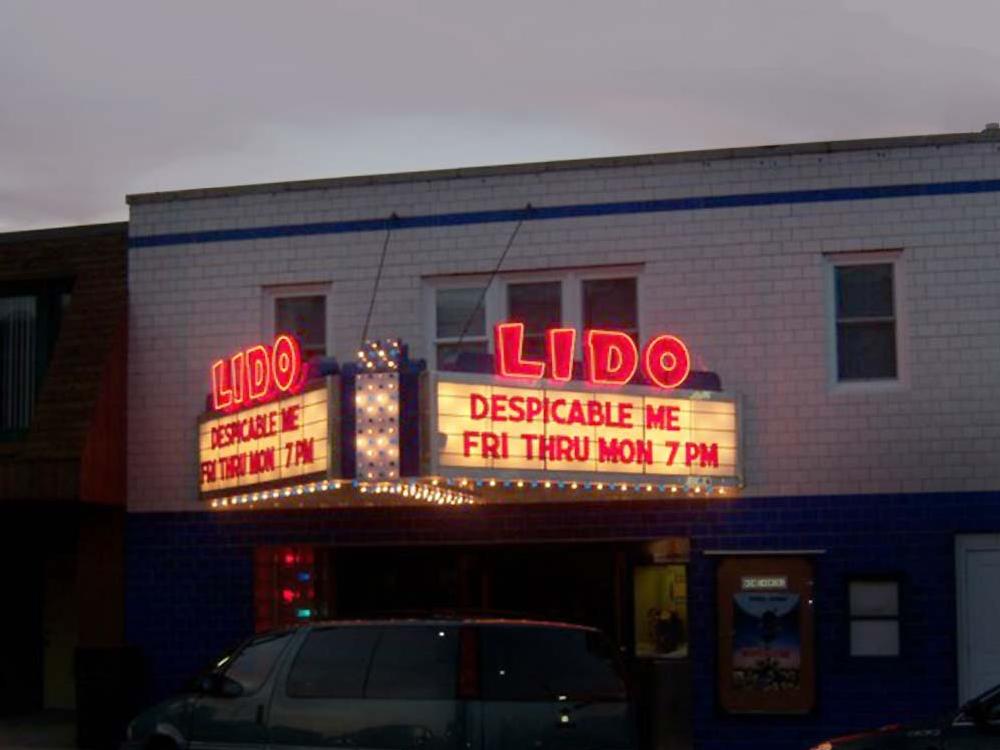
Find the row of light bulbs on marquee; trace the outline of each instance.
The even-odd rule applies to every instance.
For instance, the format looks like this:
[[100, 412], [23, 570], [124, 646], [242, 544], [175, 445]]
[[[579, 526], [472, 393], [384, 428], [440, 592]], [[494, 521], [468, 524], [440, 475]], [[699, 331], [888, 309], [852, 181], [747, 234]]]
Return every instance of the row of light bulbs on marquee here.
[[657, 492], [681, 497], [724, 496], [731, 493], [725, 486], [606, 482], [594, 482], [539, 480], [512, 480], [455, 478], [435, 479], [418, 481], [370, 482], [354, 480], [327, 480], [274, 489], [235, 494], [230, 496], [213, 499], [210, 504], [213, 509], [258, 507], [305, 506], [306, 499], [319, 493], [341, 492], [377, 496], [383, 496], [423, 501], [429, 504], [461, 506], [480, 504], [484, 500], [475, 494], [498, 490], [547, 491], [568, 491], [574, 493], [619, 493], [626, 492], [642, 496]]

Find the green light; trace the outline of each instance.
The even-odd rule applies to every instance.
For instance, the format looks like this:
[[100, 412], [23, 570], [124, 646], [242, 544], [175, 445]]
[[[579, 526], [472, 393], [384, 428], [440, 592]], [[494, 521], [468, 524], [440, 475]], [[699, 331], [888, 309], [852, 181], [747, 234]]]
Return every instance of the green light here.
[[312, 616], [312, 610], [308, 608], [300, 609], [296, 610], [296, 617], [301, 618], [308, 618]]

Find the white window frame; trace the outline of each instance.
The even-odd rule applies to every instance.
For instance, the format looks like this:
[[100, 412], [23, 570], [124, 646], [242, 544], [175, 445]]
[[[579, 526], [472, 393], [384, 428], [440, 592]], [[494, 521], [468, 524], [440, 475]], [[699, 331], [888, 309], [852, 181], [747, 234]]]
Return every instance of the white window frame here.
[[323, 296], [325, 301], [325, 356], [331, 356], [334, 350], [334, 344], [331, 321], [331, 282], [319, 282], [313, 283], [266, 286], [262, 287], [261, 302], [261, 329], [264, 341], [268, 342], [273, 341], [276, 333], [275, 318], [275, 307], [277, 299], [296, 297], [304, 297]]
[[[849, 653], [852, 658], [869, 659], [896, 659], [901, 657], [903, 648], [902, 639], [902, 587], [899, 579], [895, 577], [872, 577], [862, 576], [848, 578], [848, 623]], [[852, 587], [856, 585], [863, 585], [868, 584], [894, 586], [895, 593], [896, 611], [894, 615], [873, 615], [856, 613], [853, 608], [853, 600], [851, 595]], [[867, 653], [860, 651], [860, 644], [855, 644], [853, 625], [857, 622], [867, 622], [890, 623], [895, 624], [896, 636], [896, 653]]]
[[[484, 301], [485, 315], [485, 340], [489, 351], [493, 345], [493, 325], [509, 318], [508, 285], [526, 283], [561, 282], [561, 325], [583, 330], [583, 305], [582, 282], [586, 280], [598, 280], [628, 278], [636, 279], [637, 325], [641, 341], [643, 332], [643, 308], [642, 303], [643, 265], [629, 265], [563, 269], [539, 271], [510, 271], [499, 274], [488, 288]], [[424, 324], [427, 362], [430, 369], [437, 369], [437, 345], [457, 342], [457, 337], [437, 338], [436, 296], [438, 289], [463, 288], [488, 283], [489, 274], [464, 274], [459, 276], [424, 277]], [[577, 358], [582, 354], [582, 341], [577, 337]], [[465, 341], [483, 341], [483, 336], [466, 337]]]
[[[905, 257], [902, 250], [880, 250], [876, 251], [847, 251], [824, 254], [825, 294], [825, 313], [827, 337], [827, 360], [828, 382], [831, 391], [835, 393], [848, 393], [898, 390], [909, 386], [909, 372], [906, 339], [906, 299], [904, 279]], [[836, 268], [845, 266], [880, 265], [892, 265], [893, 283], [893, 310], [896, 363], [896, 376], [891, 378], [839, 380], [836, 293]]]

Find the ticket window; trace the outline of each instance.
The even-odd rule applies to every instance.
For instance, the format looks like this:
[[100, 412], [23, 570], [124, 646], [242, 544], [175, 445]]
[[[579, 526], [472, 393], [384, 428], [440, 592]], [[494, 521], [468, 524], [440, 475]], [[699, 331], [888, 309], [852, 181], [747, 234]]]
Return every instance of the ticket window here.
[[633, 569], [635, 656], [642, 658], [687, 658], [689, 649], [689, 624], [687, 566], [682, 564], [638, 565]]

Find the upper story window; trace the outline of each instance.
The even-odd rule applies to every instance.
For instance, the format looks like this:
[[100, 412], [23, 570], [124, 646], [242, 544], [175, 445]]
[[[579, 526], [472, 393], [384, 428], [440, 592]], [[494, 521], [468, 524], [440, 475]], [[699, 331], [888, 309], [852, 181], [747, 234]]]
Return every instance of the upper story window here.
[[486, 306], [484, 297], [485, 284], [470, 283], [462, 286], [438, 288], [434, 297], [434, 335], [436, 360], [439, 364], [454, 362], [462, 352], [486, 353], [488, 341], [486, 318]]
[[454, 363], [462, 352], [485, 353], [489, 351], [493, 325], [502, 320], [516, 320], [525, 324], [525, 356], [544, 359], [545, 330], [562, 324], [580, 329], [587, 327], [624, 330], [638, 340], [638, 268], [624, 269], [581, 269], [547, 273], [512, 273], [499, 276], [487, 289], [487, 277], [433, 280], [429, 284], [427, 315], [432, 346], [431, 357], [433, 367], [440, 368]]
[[638, 343], [639, 339], [637, 281], [635, 277], [606, 279], [583, 279], [583, 324], [585, 328], [618, 330], [626, 332]]
[[895, 262], [872, 262], [856, 263], [836, 261], [833, 268], [836, 338], [836, 371], [838, 382], [882, 380], [890, 380], [898, 378], [897, 347], [897, 326], [895, 280]]
[[70, 301], [69, 282], [59, 280], [55, 282], [35, 282], [0, 287], [0, 438], [13, 439], [21, 437], [29, 429], [38, 392], [53, 350], [62, 316]]
[[301, 344], [303, 356], [306, 360], [318, 356], [325, 356], [327, 352], [327, 315], [325, 294], [296, 293], [292, 292], [287, 293], [275, 292], [273, 296], [274, 312], [274, 333], [289, 333], [295, 336]]
[[543, 281], [541, 282], [513, 283], [507, 284], [507, 318], [521, 322], [525, 325], [524, 354], [528, 358], [545, 359], [545, 334], [549, 328], [558, 327], [563, 320], [562, 307], [562, 281]]

